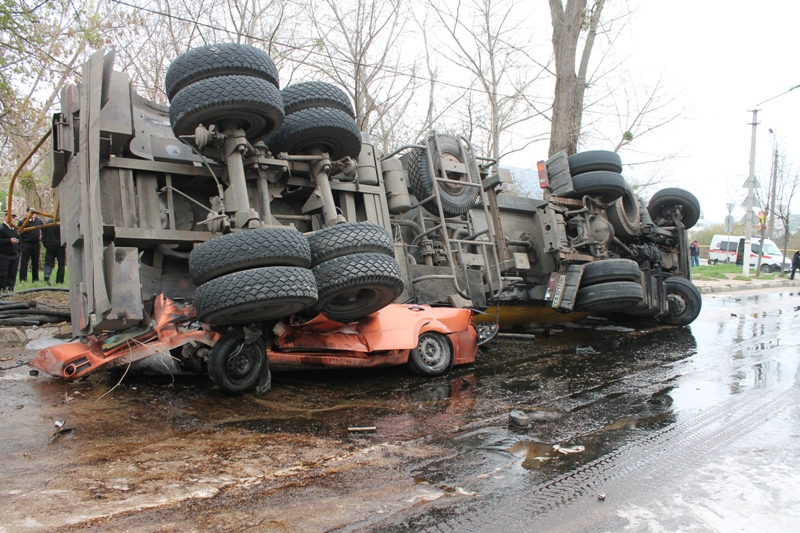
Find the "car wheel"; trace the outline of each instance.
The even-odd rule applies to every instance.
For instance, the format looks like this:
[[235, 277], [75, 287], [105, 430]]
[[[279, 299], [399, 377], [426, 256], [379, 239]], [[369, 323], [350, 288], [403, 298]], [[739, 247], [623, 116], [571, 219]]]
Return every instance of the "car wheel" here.
[[319, 301], [310, 310], [314, 313], [324, 312], [329, 319], [344, 322], [357, 320], [381, 309], [395, 300], [404, 290], [403, 278], [396, 260], [392, 257], [377, 253], [358, 253], [328, 260], [312, 268], [318, 289]]
[[[465, 186], [461, 183], [469, 181], [469, 176], [465, 173], [453, 171], [446, 171], [447, 183], [438, 182], [440, 164], [436, 150], [435, 138], [438, 136], [431, 136], [420, 144], [428, 145], [434, 169], [430, 168], [427, 151], [423, 149], [415, 149], [410, 152], [408, 162], [409, 183], [412, 191], [420, 202], [434, 194], [434, 185], [438, 185], [442, 207], [445, 216], [459, 216], [469, 211], [476, 203], [479, 193], [478, 187]], [[474, 177], [479, 178], [479, 171], [473, 154], [461, 154], [461, 142], [453, 135], [438, 135], [439, 149], [443, 157], [466, 165]], [[425, 209], [435, 215], [440, 211], [435, 201], [430, 201], [424, 205]]]
[[193, 282], [198, 286], [214, 278], [233, 272], [266, 266], [291, 266], [309, 268], [311, 264], [311, 255], [308, 242], [303, 234], [292, 228], [259, 228], [220, 236], [200, 244], [191, 251], [189, 258], [189, 269]]
[[611, 207], [606, 210], [606, 216], [614, 229], [616, 237], [635, 237], [639, 235], [640, 229], [641, 210], [639, 200], [632, 188], [626, 184], [625, 190], [624, 194], [613, 203]]
[[194, 48], [182, 54], [172, 61], [165, 76], [165, 87], [168, 99], [171, 101], [180, 90], [191, 84], [204, 79], [227, 75], [242, 75], [260, 78], [279, 88], [279, 82], [278, 71], [271, 57], [264, 51], [254, 47], [235, 43], [222, 43]]
[[627, 281], [638, 282], [641, 277], [641, 272], [638, 264], [634, 261], [627, 259], [607, 259], [586, 264], [580, 283], [581, 287], [589, 286], [611, 281]]
[[574, 198], [581, 198], [588, 195], [597, 198], [600, 202], [607, 203], [613, 202], [621, 197], [625, 194], [626, 184], [624, 177], [620, 174], [606, 171], [592, 171], [573, 177], [573, 192], [564, 195], [565, 197]]
[[313, 81], [289, 85], [281, 91], [284, 107], [284, 111], [287, 116], [298, 111], [305, 109], [322, 107], [336, 109], [344, 112], [353, 119], [357, 118], [355, 112], [346, 93], [336, 85], [319, 81]]
[[195, 306], [201, 322], [222, 326], [243, 325], [268, 321], [289, 316], [304, 310], [317, 301], [317, 290], [312, 271], [304, 268], [279, 266], [277, 267], [263, 267], [227, 274], [202, 284], [195, 293]]
[[410, 351], [407, 366], [412, 373], [419, 375], [431, 377], [440, 375], [447, 371], [452, 365], [452, 351], [446, 338], [442, 334], [435, 332], [426, 332], [419, 336], [418, 346]]
[[241, 393], [255, 386], [266, 363], [266, 351], [264, 341], [260, 338], [249, 344], [245, 343], [245, 335], [242, 329], [237, 328], [224, 333], [211, 349], [208, 361], [208, 371], [211, 378], [220, 389], [229, 393]]
[[284, 122], [283, 104], [278, 89], [268, 81], [250, 76], [230, 75], [201, 80], [184, 87], [174, 98], [169, 108], [170, 121], [175, 136], [193, 135], [197, 126], [201, 124], [207, 127], [212, 124], [216, 124], [220, 131], [229, 124], [242, 128], [248, 141], [257, 141], [275, 132]]
[[773, 272], [773, 267], [772, 269], [771, 265], [766, 264], [762, 264], [760, 268], [760, 272], [765, 274], [769, 274]]
[[615, 281], [593, 285], [579, 289], [576, 300], [575, 309], [582, 311], [611, 312], [619, 312], [634, 307], [642, 306], [644, 302], [644, 294], [640, 283], [628, 281]]
[[648, 212], [655, 223], [660, 226], [669, 226], [674, 223], [668, 214], [674, 207], [679, 207], [681, 221], [686, 230], [691, 228], [698, 222], [700, 215], [700, 204], [696, 197], [691, 193], [683, 189], [677, 188], [666, 188], [655, 193], [650, 200], [648, 206]]
[[568, 157], [569, 170], [572, 176], [594, 171], [607, 171], [620, 174], [622, 171], [622, 165], [620, 156], [615, 152], [600, 150], [594, 150], [577, 153]]
[[376, 224], [368, 222], [349, 222], [322, 229], [307, 236], [311, 257], [311, 265], [315, 266], [331, 259], [357, 253], [379, 253], [394, 257], [394, 248], [391, 236], [387, 230]]
[[299, 110], [287, 116], [282, 127], [271, 137], [266, 142], [273, 153], [303, 154], [314, 148], [318, 148], [328, 153], [331, 160], [338, 160], [348, 156], [357, 160], [360, 153], [362, 145], [361, 135], [355, 122], [348, 114], [341, 110], [321, 107]]
[[658, 318], [662, 323], [679, 326], [685, 326], [691, 323], [696, 319], [700, 312], [702, 307], [702, 297], [699, 291], [695, 285], [686, 279], [679, 277], [670, 277], [664, 281], [669, 307], [669, 315]]

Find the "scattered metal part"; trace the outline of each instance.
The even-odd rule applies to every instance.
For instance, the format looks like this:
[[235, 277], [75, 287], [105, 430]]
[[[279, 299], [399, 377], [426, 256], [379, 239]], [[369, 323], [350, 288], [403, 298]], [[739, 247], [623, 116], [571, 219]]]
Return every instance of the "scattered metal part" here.
[[355, 433], [377, 433], [377, 426], [352, 426], [348, 428], [348, 432]]
[[599, 493], [597, 497], [599, 501], [603, 501], [607, 498], [606, 497], [605, 493]]
[[497, 333], [497, 337], [506, 339], [521, 340], [533, 340], [536, 338], [534, 334], [512, 333]]
[[509, 421], [510, 425], [522, 428], [530, 426], [530, 417], [521, 410], [514, 410], [509, 413]]

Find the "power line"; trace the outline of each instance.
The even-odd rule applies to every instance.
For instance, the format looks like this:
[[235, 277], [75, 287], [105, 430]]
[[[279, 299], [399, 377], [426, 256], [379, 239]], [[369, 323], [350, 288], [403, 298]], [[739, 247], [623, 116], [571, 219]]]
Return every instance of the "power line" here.
[[[138, 6], [121, 0], [109, 0], [114, 3], [167, 18], [225, 33], [231, 35], [242, 37], [267, 44], [276, 45], [295, 50], [311, 55], [319, 56], [325, 59], [359, 67], [370, 67], [387, 73], [427, 82], [433, 82], [441, 85], [466, 91], [479, 92], [483, 93], [483, 91], [469, 86], [464, 86], [421, 76], [416, 74], [404, 72], [376, 64], [365, 64], [345, 58], [338, 58], [299, 46], [269, 40], [244, 33], [238, 33], [229, 29], [198, 21], [193, 20], [150, 8]], [[496, 93], [495, 96], [514, 98], [515, 95]], [[303, 62], [287, 56], [289, 61], [301, 64]]]

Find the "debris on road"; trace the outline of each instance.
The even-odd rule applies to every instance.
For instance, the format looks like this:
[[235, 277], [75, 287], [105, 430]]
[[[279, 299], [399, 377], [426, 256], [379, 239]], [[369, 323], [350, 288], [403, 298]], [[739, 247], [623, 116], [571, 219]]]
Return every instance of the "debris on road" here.
[[352, 426], [348, 428], [348, 432], [355, 433], [377, 433], [377, 426]]
[[509, 413], [509, 422], [512, 426], [524, 428], [530, 426], [530, 418], [527, 414], [520, 410], [514, 410]]

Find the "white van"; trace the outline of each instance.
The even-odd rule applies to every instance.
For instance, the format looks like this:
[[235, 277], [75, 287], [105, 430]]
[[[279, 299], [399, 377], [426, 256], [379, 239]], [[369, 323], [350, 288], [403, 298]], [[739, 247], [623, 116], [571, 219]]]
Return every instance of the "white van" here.
[[[742, 258], [744, 251], [744, 236], [714, 235], [709, 246], [708, 264], [715, 264], [719, 262], [743, 264]], [[761, 264], [761, 273], [779, 272], [782, 264], [784, 271], [790, 270], [790, 262], [785, 259], [778, 246], [771, 239], [765, 239]], [[752, 237], [751, 244], [750, 265], [754, 268], [757, 264], [761, 241], [759, 237]]]

